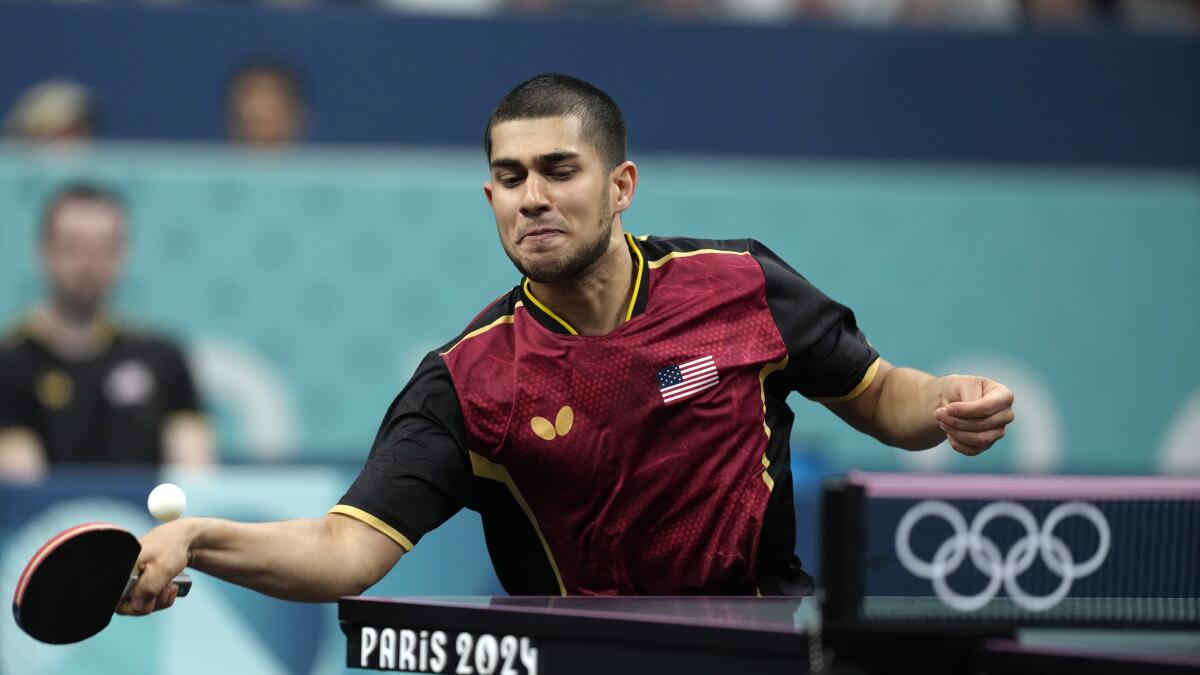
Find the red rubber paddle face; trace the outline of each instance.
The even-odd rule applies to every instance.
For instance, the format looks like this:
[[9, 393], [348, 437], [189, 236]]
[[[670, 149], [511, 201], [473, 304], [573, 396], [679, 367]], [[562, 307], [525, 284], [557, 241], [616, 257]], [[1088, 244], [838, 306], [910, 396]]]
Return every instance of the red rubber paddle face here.
[[90, 523], [65, 530], [49, 540], [30, 560], [17, 586], [13, 601], [13, 611], [18, 625], [30, 636], [45, 643], [62, 644], [77, 642], [93, 636], [109, 624], [140, 553], [140, 544], [132, 533], [118, 526], [106, 523]]

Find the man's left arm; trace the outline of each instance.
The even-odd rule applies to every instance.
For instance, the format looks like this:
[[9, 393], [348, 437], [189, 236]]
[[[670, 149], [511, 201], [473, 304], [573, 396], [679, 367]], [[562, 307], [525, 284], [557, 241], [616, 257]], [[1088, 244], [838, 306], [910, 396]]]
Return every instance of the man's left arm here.
[[1004, 385], [984, 377], [954, 374], [936, 377], [915, 369], [896, 367], [881, 358], [873, 381], [858, 395], [850, 400], [824, 403], [828, 408], [855, 428], [887, 444], [911, 450], [928, 449], [947, 439], [956, 451], [965, 455], [978, 455], [1004, 436], [1006, 425], [1013, 421], [1013, 393]]

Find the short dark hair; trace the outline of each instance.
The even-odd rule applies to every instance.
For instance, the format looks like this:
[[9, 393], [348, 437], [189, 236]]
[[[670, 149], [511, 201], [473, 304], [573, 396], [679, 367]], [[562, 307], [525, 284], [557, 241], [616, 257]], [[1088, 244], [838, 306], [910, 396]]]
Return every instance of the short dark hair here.
[[52, 233], [52, 227], [57, 210], [67, 202], [76, 201], [89, 201], [101, 203], [108, 206], [122, 215], [122, 220], [126, 209], [124, 200], [119, 193], [112, 189], [97, 183], [84, 181], [75, 181], [62, 186], [47, 199], [43, 208], [40, 223], [40, 236], [43, 243], [47, 241]]
[[534, 77], [516, 86], [501, 100], [489, 117], [485, 131], [484, 146], [486, 154], [490, 162], [492, 150], [491, 131], [495, 125], [510, 120], [577, 115], [581, 120], [583, 137], [594, 145], [605, 164], [611, 169], [626, 160], [626, 128], [620, 108], [609, 95], [588, 82], [564, 74], [546, 73]]

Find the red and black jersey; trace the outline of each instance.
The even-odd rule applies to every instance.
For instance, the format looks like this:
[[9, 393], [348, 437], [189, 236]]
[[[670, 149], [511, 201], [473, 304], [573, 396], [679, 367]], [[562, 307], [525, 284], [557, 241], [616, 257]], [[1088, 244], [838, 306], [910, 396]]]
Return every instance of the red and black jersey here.
[[817, 400], [852, 399], [873, 380], [879, 357], [857, 327], [852, 311], [828, 298], [757, 241], [627, 237], [637, 271], [627, 321], [605, 336], [582, 336], [533, 295], [526, 280], [481, 313], [458, 338], [427, 357], [389, 409], [361, 474], [333, 511], [364, 520], [408, 548], [464, 506], [480, 512], [492, 561], [505, 590], [514, 594], [792, 594], [812, 587], [795, 556], [789, 444], [793, 415], [784, 400], [792, 390]]

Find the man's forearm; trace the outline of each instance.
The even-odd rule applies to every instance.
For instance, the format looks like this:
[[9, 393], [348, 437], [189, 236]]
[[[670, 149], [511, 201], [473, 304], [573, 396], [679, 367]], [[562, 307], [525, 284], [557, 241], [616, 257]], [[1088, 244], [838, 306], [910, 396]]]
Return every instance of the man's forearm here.
[[345, 550], [331, 531], [328, 519], [287, 521], [264, 523], [243, 523], [211, 518], [191, 519], [193, 542], [189, 566], [227, 581], [282, 599], [311, 602], [329, 602], [341, 596], [359, 594], [374, 581], [348, 561]]
[[942, 404], [939, 378], [915, 369], [905, 368], [893, 368], [885, 373], [874, 417], [874, 435], [882, 442], [909, 450], [929, 449], [945, 440], [946, 436], [934, 416], [934, 411]]

